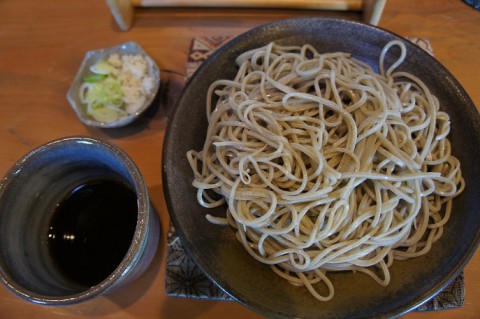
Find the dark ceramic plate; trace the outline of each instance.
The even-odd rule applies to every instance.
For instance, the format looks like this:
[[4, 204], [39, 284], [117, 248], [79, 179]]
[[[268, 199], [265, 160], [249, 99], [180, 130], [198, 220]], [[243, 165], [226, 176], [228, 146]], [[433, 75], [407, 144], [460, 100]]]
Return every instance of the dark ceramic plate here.
[[[398, 316], [419, 306], [437, 293], [459, 274], [473, 254], [479, 242], [480, 217], [478, 203], [480, 196], [480, 166], [475, 155], [480, 148], [480, 116], [468, 95], [453, 76], [436, 60], [414, 44], [404, 41], [408, 50], [407, 59], [399, 69], [415, 74], [425, 82], [439, 99], [442, 108], [450, 114], [452, 123], [451, 139], [454, 154], [460, 159], [467, 186], [464, 192], [454, 202], [454, 211], [442, 237], [427, 255], [415, 259], [395, 262], [391, 269], [391, 283], [387, 288], [380, 287], [370, 278], [362, 274], [342, 273], [330, 274], [335, 287], [335, 297], [329, 302], [316, 301], [304, 288], [297, 288], [280, 279], [268, 267], [254, 260], [235, 239], [234, 231], [228, 227], [212, 225], [205, 218], [205, 214], [213, 212], [202, 207], [197, 203], [195, 190], [192, 186], [193, 175], [186, 158], [186, 152], [191, 149], [202, 149], [207, 126], [205, 103], [207, 89], [212, 82], [221, 78], [232, 79], [237, 71], [234, 60], [240, 53], [275, 41], [281, 44], [299, 45], [309, 43], [315, 46], [320, 52], [346, 51], [376, 68], [381, 50], [387, 42], [400, 37], [384, 30], [354, 22], [334, 19], [309, 18], [280, 21], [254, 29], [234, 39], [220, 49], [203, 64], [188, 83], [177, 105], [176, 113], [172, 117], [165, 139], [163, 159], [164, 187], [170, 215], [184, 246], [205, 273], [217, 284], [235, 299], [246, 306], [268, 317], [333, 318], [362, 318]], [[389, 65], [395, 57], [393, 49], [386, 61]], [[222, 215], [226, 208], [220, 208], [212, 213]]]

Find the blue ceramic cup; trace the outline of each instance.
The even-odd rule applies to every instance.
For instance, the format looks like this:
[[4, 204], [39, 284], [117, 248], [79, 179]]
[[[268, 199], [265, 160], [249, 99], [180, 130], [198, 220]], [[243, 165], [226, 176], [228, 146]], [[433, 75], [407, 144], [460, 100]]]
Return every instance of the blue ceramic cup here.
[[[30, 152], [17, 162], [6, 174], [0, 184], [0, 278], [4, 285], [15, 294], [28, 301], [49, 305], [62, 305], [78, 303], [118, 289], [135, 279], [144, 272], [154, 257], [159, 242], [159, 224], [158, 217], [151, 205], [146, 186], [140, 172], [130, 157], [117, 146], [92, 137], [69, 137], [50, 142]], [[59, 204], [69, 190], [90, 180], [105, 179], [118, 181], [127, 186], [136, 197], [136, 221], [133, 217], [132, 233], [127, 240], [126, 253], [113, 271], [99, 282], [90, 286], [78, 285], [65, 276], [52, 256], [48, 237], [51, 220]], [[118, 221], [112, 218], [112, 225]]]

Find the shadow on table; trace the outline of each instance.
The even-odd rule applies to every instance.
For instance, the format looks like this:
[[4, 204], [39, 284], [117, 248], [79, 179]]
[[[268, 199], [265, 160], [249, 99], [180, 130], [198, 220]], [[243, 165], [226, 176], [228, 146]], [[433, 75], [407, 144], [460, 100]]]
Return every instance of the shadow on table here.
[[246, 317], [253, 319], [264, 319], [265, 317], [246, 308], [240, 304], [234, 301], [218, 301], [198, 299], [173, 297], [166, 297], [163, 303], [160, 314], [160, 318], [176, 319], [195, 318], [209, 318], [209, 313], [215, 312], [216, 317], [232, 319], [243, 319]]

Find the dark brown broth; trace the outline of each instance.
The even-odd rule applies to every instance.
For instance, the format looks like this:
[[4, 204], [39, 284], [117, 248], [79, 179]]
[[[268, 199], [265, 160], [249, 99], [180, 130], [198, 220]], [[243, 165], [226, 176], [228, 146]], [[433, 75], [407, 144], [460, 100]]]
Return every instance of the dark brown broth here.
[[109, 276], [117, 267], [125, 256], [131, 244], [136, 227], [137, 217], [137, 199], [135, 193], [125, 185], [119, 182], [107, 179], [100, 179], [90, 181], [77, 187], [64, 197], [57, 207], [50, 222], [48, 233], [48, 243], [50, 255], [59, 270], [65, 278], [78, 285], [88, 287], [98, 284]]

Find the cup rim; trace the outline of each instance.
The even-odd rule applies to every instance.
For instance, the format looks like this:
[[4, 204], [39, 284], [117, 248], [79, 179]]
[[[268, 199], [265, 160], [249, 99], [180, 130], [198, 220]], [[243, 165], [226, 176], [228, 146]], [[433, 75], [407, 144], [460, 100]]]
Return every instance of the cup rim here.
[[56, 139], [41, 145], [32, 150], [15, 162], [0, 181], [0, 198], [5, 189], [4, 185], [17, 173], [20, 166], [30, 159], [53, 148], [60, 147], [66, 144], [76, 143], [91, 144], [99, 147], [115, 155], [122, 161], [127, 168], [132, 178], [137, 196], [137, 203], [138, 207], [136, 228], [129, 249], [120, 263], [110, 275], [99, 283], [78, 293], [62, 296], [50, 296], [26, 289], [12, 278], [8, 274], [0, 264], [0, 280], [11, 292], [25, 300], [44, 305], [65, 305], [83, 302], [101, 294], [123, 283], [127, 274], [138, 261], [138, 254], [147, 239], [146, 233], [148, 232], [150, 205], [149, 197], [147, 188], [140, 171], [130, 156], [118, 146], [110, 142], [91, 136], [71, 136]]

